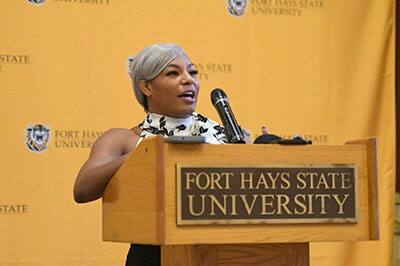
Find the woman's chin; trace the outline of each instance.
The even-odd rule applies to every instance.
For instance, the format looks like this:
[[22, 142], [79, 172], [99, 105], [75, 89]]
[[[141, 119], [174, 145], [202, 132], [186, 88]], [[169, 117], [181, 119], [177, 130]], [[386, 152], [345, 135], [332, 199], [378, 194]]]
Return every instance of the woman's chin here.
[[164, 115], [177, 118], [185, 118], [190, 116], [195, 110], [195, 105], [186, 105], [182, 106], [172, 106], [175, 108], [164, 108], [162, 111], [161, 108], [149, 108], [149, 112], [156, 113], [162, 115]]
[[188, 108], [190, 109], [181, 110], [173, 112], [172, 111], [170, 116], [180, 118], [184, 118], [188, 117], [194, 112], [194, 108]]

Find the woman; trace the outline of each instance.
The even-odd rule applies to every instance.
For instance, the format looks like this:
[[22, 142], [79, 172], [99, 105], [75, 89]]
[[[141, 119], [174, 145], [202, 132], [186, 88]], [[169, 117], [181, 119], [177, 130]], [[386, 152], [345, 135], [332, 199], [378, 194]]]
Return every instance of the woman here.
[[[145, 48], [136, 56], [129, 59], [129, 72], [132, 82], [135, 95], [138, 101], [144, 108], [147, 113], [145, 118], [141, 124], [131, 129], [114, 128], [107, 131], [93, 144], [89, 158], [81, 168], [76, 179], [74, 187], [74, 198], [76, 202], [83, 203], [95, 200], [101, 197], [106, 186], [118, 169], [141, 141], [147, 137], [161, 134], [165, 136], [180, 135], [205, 135], [206, 142], [215, 144], [227, 142], [222, 127], [216, 123], [201, 115], [194, 112], [196, 106], [199, 89], [198, 73], [195, 67], [183, 49], [174, 44], [156, 44]], [[160, 265], [160, 250], [159, 246], [139, 245], [131, 245], [126, 265]]]

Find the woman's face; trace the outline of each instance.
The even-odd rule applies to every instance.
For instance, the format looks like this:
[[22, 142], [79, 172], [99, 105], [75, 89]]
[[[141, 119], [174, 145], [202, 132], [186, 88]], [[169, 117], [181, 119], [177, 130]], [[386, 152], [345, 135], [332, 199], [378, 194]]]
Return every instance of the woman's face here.
[[182, 118], [190, 116], [195, 109], [199, 90], [198, 72], [192, 62], [186, 57], [180, 57], [175, 59], [157, 76], [151, 81], [147, 82], [146, 87], [147, 92], [148, 108], [149, 111], [155, 113], [169, 116]]

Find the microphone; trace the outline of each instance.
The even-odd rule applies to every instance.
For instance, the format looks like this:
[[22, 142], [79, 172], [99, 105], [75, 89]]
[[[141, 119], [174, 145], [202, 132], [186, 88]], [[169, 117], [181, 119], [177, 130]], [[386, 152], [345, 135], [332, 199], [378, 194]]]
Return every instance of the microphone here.
[[234, 116], [229, 104], [228, 98], [222, 89], [216, 87], [211, 93], [211, 99], [212, 103], [216, 109], [225, 128], [225, 134], [227, 137], [229, 143], [245, 143], [245, 138], [242, 130], [238, 124]]

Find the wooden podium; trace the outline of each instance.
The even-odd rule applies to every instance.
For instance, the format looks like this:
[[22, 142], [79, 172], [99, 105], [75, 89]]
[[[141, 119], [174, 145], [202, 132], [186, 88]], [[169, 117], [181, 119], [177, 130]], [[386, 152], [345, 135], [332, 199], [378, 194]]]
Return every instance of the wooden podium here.
[[[167, 142], [161, 137], [156, 137], [142, 142], [108, 184], [103, 199], [103, 240], [108, 241], [161, 245], [161, 265], [309, 265], [309, 243], [329, 241], [363, 241], [379, 239], [379, 228], [377, 191], [376, 142], [374, 138], [349, 142], [344, 145], [247, 145], [176, 144]], [[357, 221], [349, 223], [345, 222], [337, 223], [326, 220], [309, 223], [285, 221], [281, 219], [279, 223], [262, 222], [237, 224], [229, 222], [222, 224], [217, 223], [178, 225], [177, 214], [177, 165], [257, 166], [264, 165], [278, 165], [282, 167], [286, 165], [348, 165], [353, 164], [357, 170], [356, 189], [356, 205]]]

